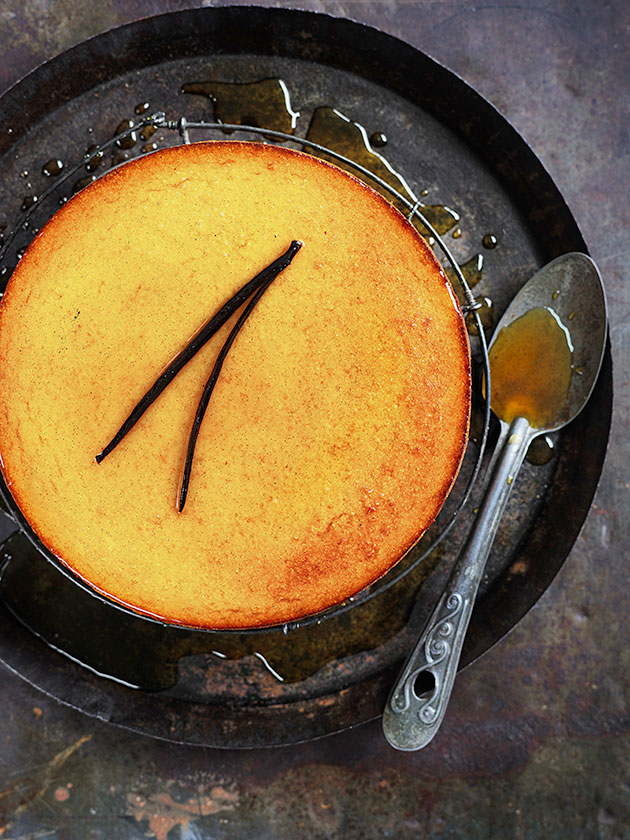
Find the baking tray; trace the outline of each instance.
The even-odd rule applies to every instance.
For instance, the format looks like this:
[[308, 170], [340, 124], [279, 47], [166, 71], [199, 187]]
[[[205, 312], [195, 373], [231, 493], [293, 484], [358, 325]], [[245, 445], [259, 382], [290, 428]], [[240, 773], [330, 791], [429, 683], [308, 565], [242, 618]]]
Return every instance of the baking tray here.
[[[476, 296], [491, 300], [497, 320], [518, 288], [545, 262], [567, 251], [587, 249], [561, 194], [526, 144], [496, 110], [454, 74], [403, 42], [355, 22], [312, 13], [253, 6], [188, 10], [139, 21], [81, 44], [34, 71], [0, 99], [0, 202], [8, 228], [16, 222], [23, 206], [49, 184], [41, 169], [50, 160], [78, 161], [90, 146], [104, 142], [145, 103], [171, 118], [212, 119], [212, 105], [206, 98], [182, 94], [182, 85], [194, 81], [245, 83], [281, 78], [300, 114], [297, 133], [303, 131], [316, 107], [332, 106], [373, 134], [384, 133], [388, 141], [382, 152], [424, 202], [454, 209], [462, 217], [447, 237], [459, 262], [485, 260]], [[7, 667], [50, 696], [103, 720], [160, 738], [219, 747], [255, 747], [293, 743], [338, 731], [378, 716], [402, 662], [447, 577], [453, 558], [473, 517], [480, 487], [450, 535], [420, 568], [394, 588], [336, 618], [296, 631], [249, 635], [204, 634], [169, 628], [126, 615], [88, 594], [46, 561], [22, 533], [13, 533], [2, 545], [2, 602], [0, 606], [0, 658]], [[565, 561], [588, 512], [604, 461], [612, 406], [611, 359], [609, 350], [593, 397], [576, 422], [554, 439], [553, 456], [545, 465], [526, 465], [515, 489], [489, 562], [462, 656], [462, 668], [489, 649], [513, 627], [540, 596]], [[481, 244], [490, 233], [497, 239], [491, 250]], [[156, 135], [157, 144], [171, 144], [167, 137]]]

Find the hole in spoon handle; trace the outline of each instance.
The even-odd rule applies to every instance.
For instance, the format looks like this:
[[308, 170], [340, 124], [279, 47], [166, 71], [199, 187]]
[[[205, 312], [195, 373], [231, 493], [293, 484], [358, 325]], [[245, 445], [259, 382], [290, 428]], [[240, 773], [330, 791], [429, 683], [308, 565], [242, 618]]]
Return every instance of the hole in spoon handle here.
[[441, 598], [391, 694], [383, 714], [383, 729], [388, 742], [397, 749], [405, 751], [417, 750], [427, 745], [437, 732], [447, 707], [471, 613], [472, 601], [456, 591], [447, 590]]

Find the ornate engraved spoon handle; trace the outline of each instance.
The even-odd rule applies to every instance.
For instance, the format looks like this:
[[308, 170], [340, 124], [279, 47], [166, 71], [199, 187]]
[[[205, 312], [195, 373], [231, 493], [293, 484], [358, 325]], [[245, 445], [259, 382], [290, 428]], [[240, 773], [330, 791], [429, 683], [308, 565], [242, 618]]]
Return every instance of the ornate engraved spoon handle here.
[[435, 735], [444, 716], [456, 673], [463, 643], [485, 564], [512, 486], [531, 440], [540, 430], [533, 430], [525, 419], [517, 418], [502, 439], [502, 445], [486, 495], [474, 526], [453, 570], [447, 586], [399, 677], [389, 698], [383, 716], [383, 727], [386, 738], [393, 747], [406, 751], [417, 750], [427, 745]]

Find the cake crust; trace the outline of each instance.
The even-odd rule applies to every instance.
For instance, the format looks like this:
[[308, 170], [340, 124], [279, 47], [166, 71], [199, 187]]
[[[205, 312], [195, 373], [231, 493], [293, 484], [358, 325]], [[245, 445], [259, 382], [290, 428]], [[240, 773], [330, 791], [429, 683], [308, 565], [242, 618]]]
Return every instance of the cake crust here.
[[[254, 143], [209, 142], [162, 150], [115, 169], [70, 200], [36, 237], [12, 275], [0, 308], [0, 452], [6, 485], [39, 538], [59, 560], [98, 591], [140, 613], [187, 626], [228, 629], [273, 625], [314, 613], [350, 597], [382, 575], [415, 543], [438, 513], [457, 475], [467, 440], [470, 403], [470, 365], [467, 335], [458, 302], [438, 262], [414, 228], [380, 195], [336, 167], [297, 151]], [[299, 238], [305, 245], [265, 293], [236, 339], [224, 365], [199, 436], [186, 508], [178, 514], [176, 501], [190, 427], [208, 374], [233, 322], [226, 324], [179, 374], [113, 452], [99, 465], [94, 459], [172, 357], [230, 296]]]

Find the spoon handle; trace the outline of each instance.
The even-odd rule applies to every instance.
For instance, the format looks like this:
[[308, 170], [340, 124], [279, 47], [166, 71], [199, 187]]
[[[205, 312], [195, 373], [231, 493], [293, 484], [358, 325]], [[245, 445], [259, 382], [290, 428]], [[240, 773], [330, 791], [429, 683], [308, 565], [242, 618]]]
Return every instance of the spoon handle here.
[[513, 484], [534, 433], [526, 419], [517, 417], [500, 441], [501, 449], [483, 502], [472, 530], [451, 574], [448, 584], [400, 675], [390, 695], [383, 714], [383, 729], [388, 742], [395, 748], [405, 751], [417, 750], [427, 745], [437, 732], [445, 713], [455, 677], [466, 632], [478, 588], [495, 535]]

